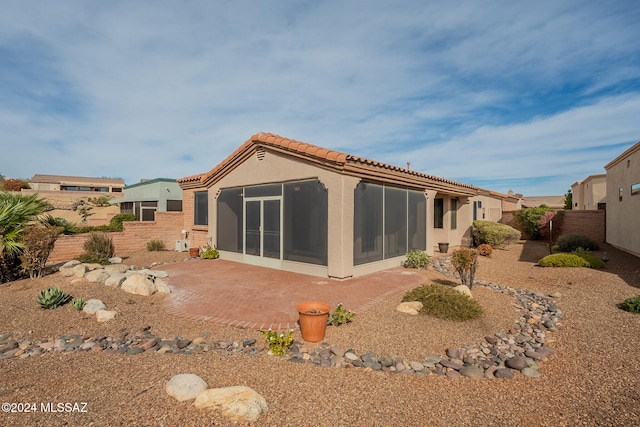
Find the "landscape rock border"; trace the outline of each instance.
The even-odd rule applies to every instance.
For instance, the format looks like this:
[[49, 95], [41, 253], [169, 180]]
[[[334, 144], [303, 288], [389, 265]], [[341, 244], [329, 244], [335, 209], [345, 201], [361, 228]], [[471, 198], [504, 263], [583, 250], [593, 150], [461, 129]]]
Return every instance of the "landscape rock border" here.
[[[476, 280], [475, 285], [484, 286], [515, 298], [514, 306], [520, 310], [520, 318], [507, 333], [497, 332], [492, 336], [487, 336], [480, 343], [466, 345], [459, 348], [448, 348], [444, 355], [431, 354], [425, 356], [422, 362], [395, 356], [379, 356], [367, 351], [359, 355], [352, 349], [343, 349], [324, 342], [314, 349], [307, 349], [304, 342], [294, 341], [288, 361], [294, 363], [308, 363], [320, 367], [363, 368], [367, 371], [378, 371], [393, 374], [412, 374], [420, 376], [431, 374], [455, 377], [513, 378], [515, 371], [530, 377], [539, 377], [540, 362], [545, 362], [554, 351], [548, 344], [554, 341], [547, 334], [558, 330], [563, 314], [551, 297], [544, 294]], [[190, 341], [177, 336], [171, 339], [162, 339], [151, 334], [150, 327], [146, 327], [131, 335], [124, 331], [119, 337], [83, 337], [78, 334], [69, 334], [52, 341], [33, 343], [29, 339], [13, 340], [10, 333], [0, 334], [0, 360], [14, 357], [25, 358], [51, 351], [62, 352], [80, 352], [85, 351], [132, 355], [148, 352], [171, 354], [192, 354], [197, 352], [218, 351], [224, 354], [242, 353], [251, 356], [263, 353], [267, 348], [255, 346], [256, 339], [230, 340], [208, 340], [205, 335]], [[449, 257], [433, 260], [434, 270], [451, 277], [456, 277], [450, 270]]]

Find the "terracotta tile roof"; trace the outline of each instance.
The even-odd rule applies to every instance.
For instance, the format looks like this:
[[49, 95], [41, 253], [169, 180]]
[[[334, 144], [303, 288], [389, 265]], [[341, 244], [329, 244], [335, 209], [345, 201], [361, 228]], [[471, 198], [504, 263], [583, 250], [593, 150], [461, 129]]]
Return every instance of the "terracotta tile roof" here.
[[[356, 156], [298, 141], [269, 133], [259, 132], [246, 141], [229, 156], [209, 172], [185, 177], [177, 180], [182, 186], [194, 187], [198, 185], [206, 186], [210, 183], [217, 181], [216, 176], [223, 174], [225, 170], [231, 170], [234, 164], [242, 161], [253, 153], [257, 147], [261, 146], [270, 148], [276, 151], [287, 153], [313, 161], [335, 169], [340, 169], [345, 173], [353, 175], [365, 175], [389, 181], [400, 181], [404, 184], [412, 183], [416, 186], [426, 183], [432, 183], [441, 189], [456, 190], [469, 195], [477, 195], [477, 187], [470, 185], [426, 174], [416, 171]], [[367, 172], [377, 171], [377, 173], [364, 173], [366, 168]]]

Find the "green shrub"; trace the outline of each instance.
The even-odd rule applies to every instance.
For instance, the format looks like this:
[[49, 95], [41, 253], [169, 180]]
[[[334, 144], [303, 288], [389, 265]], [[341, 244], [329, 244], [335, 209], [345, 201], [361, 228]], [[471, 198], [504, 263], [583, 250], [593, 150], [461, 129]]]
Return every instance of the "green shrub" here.
[[205, 246], [200, 249], [200, 254], [199, 254], [202, 259], [218, 259], [219, 257], [219, 252], [215, 247]]
[[543, 267], [590, 267], [589, 262], [588, 262], [579, 256], [575, 254], [563, 253], [559, 253], [546, 256], [540, 260], [538, 264]]
[[164, 251], [166, 248], [163, 240], [151, 240], [146, 243], [146, 247], [147, 251], [153, 252], [154, 251]]
[[492, 255], [493, 250], [492, 246], [488, 244], [482, 244], [477, 247], [477, 250], [479, 255], [488, 257]]
[[640, 295], [638, 295], [638, 296], [626, 299], [618, 306], [622, 309], [629, 312], [636, 314], [640, 314]]
[[583, 259], [589, 263], [589, 267], [595, 269], [604, 269], [606, 266], [604, 262], [581, 248], [579, 248], [572, 253], [576, 255]]
[[130, 221], [135, 221], [136, 219], [135, 214], [131, 213], [123, 213], [114, 216], [110, 221], [109, 227], [109, 231], [118, 232], [122, 232], [124, 228], [123, 226], [123, 222]]
[[562, 252], [573, 252], [580, 248], [590, 251], [595, 251], [599, 250], [599, 245], [592, 239], [587, 236], [581, 235], [564, 235], [557, 239], [556, 245], [558, 246], [558, 250]]
[[487, 244], [494, 248], [498, 248], [506, 246], [520, 239], [521, 237], [521, 232], [507, 225], [489, 221], [479, 220], [473, 221], [473, 227], [472, 232], [475, 245]]
[[425, 252], [418, 249], [414, 249], [406, 253], [406, 260], [403, 265], [407, 268], [426, 269], [430, 264], [430, 259], [429, 255]]
[[83, 245], [84, 253], [79, 256], [78, 260], [84, 263], [96, 263], [104, 265], [110, 264], [109, 263], [108, 259], [114, 256], [115, 250], [112, 239], [107, 233], [92, 232]]
[[457, 291], [452, 287], [436, 284], [421, 286], [410, 291], [403, 297], [403, 302], [416, 301], [420, 301], [423, 305], [420, 314], [429, 315], [448, 320], [459, 321], [464, 321], [473, 319], [482, 315], [483, 310], [478, 302], [464, 294]]
[[39, 305], [43, 308], [48, 309], [54, 309], [66, 303], [71, 299], [70, 295], [64, 293], [60, 288], [55, 288], [51, 287], [47, 289], [42, 291], [38, 295], [36, 300]]
[[345, 323], [350, 323], [355, 315], [352, 311], [344, 309], [340, 302], [336, 307], [333, 312], [329, 314], [328, 323], [334, 326], [339, 326]]
[[542, 205], [537, 207], [521, 209], [514, 212], [514, 216], [518, 224], [528, 238], [535, 240], [540, 239], [541, 235], [540, 228], [540, 222], [546, 212], [550, 210], [546, 205]]

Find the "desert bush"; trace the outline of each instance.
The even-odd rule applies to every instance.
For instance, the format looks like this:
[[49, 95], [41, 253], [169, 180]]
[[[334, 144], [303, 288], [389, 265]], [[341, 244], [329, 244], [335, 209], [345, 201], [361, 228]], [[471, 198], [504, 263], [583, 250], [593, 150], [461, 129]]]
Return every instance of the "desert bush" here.
[[110, 221], [109, 227], [110, 231], [117, 232], [122, 232], [124, 229], [123, 222], [132, 221], [136, 220], [135, 214], [131, 213], [123, 213], [114, 216]]
[[488, 244], [482, 244], [477, 247], [478, 253], [479, 255], [488, 257], [492, 255], [493, 250], [492, 246]]
[[536, 240], [541, 238], [540, 225], [540, 220], [544, 217], [546, 212], [550, 210], [546, 205], [542, 205], [537, 207], [521, 209], [514, 212], [514, 216], [518, 224], [525, 234], [529, 239]]
[[104, 265], [110, 264], [109, 263], [108, 259], [114, 256], [115, 250], [112, 239], [107, 233], [92, 232], [83, 245], [84, 253], [79, 256], [78, 260], [85, 263], [96, 263]]
[[578, 255], [570, 253], [559, 253], [546, 256], [539, 261], [538, 264], [543, 267], [590, 267], [589, 263]]
[[587, 251], [581, 248], [579, 248], [572, 253], [578, 256], [583, 259], [589, 263], [589, 267], [595, 269], [603, 269], [607, 266], [602, 260], [597, 258]]
[[339, 303], [336, 307], [333, 312], [329, 314], [328, 323], [334, 326], [339, 326], [346, 323], [350, 323], [355, 315], [355, 313], [350, 310], [344, 309], [342, 303]]
[[640, 314], [640, 295], [638, 295], [638, 296], [626, 299], [618, 306], [622, 309], [631, 313], [638, 314]]
[[464, 321], [473, 319], [482, 315], [483, 310], [478, 302], [464, 294], [457, 291], [452, 287], [436, 284], [422, 286], [414, 289], [406, 293], [402, 302], [419, 301], [423, 304], [420, 314], [429, 315], [448, 320], [459, 321]]
[[85, 304], [85, 302], [83, 298], [78, 297], [73, 299], [72, 304], [74, 309], [80, 311], [84, 308]]
[[151, 252], [158, 251], [163, 251], [166, 249], [164, 241], [160, 240], [149, 240], [146, 244], [146, 249]]
[[55, 242], [62, 232], [62, 228], [58, 227], [46, 227], [33, 225], [25, 228], [22, 236], [22, 240], [24, 247], [20, 257], [22, 270], [32, 279], [40, 278], [49, 256], [53, 250]]
[[426, 269], [430, 264], [430, 259], [429, 255], [425, 252], [419, 249], [415, 249], [406, 253], [406, 260], [403, 265], [407, 268]]
[[2, 184], [2, 189], [5, 191], [9, 191], [20, 192], [22, 188], [23, 189], [29, 189], [30, 187], [27, 181], [26, 180], [16, 179], [6, 179]]
[[458, 274], [462, 284], [472, 289], [475, 273], [477, 266], [478, 251], [475, 249], [462, 247], [454, 251], [451, 257], [451, 264], [455, 269]]
[[559, 251], [564, 252], [573, 252], [580, 248], [590, 251], [594, 251], [599, 250], [599, 245], [592, 239], [587, 236], [581, 235], [563, 235], [557, 240], [556, 244]]
[[69, 235], [76, 233], [76, 228], [75, 224], [70, 222], [63, 218], [58, 217], [54, 217], [50, 214], [46, 214], [39, 219], [39, 223], [47, 227], [60, 227], [62, 230], [62, 234]]
[[474, 242], [477, 245], [487, 244], [492, 246], [492, 248], [498, 248], [506, 246], [520, 239], [522, 233], [514, 228], [507, 225], [489, 221], [479, 220], [473, 221], [473, 227], [472, 231]]

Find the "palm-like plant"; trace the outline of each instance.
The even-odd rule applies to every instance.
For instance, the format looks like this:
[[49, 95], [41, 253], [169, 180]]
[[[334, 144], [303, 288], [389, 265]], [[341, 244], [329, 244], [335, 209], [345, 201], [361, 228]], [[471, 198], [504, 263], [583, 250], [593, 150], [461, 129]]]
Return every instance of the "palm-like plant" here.
[[48, 209], [48, 203], [44, 200], [39, 198], [37, 194], [31, 195], [23, 195], [19, 193], [11, 192], [0, 192], [0, 283], [4, 282], [9, 272], [8, 261], [16, 258], [20, 253], [24, 246], [21, 240], [21, 236], [25, 226], [34, 220]]

